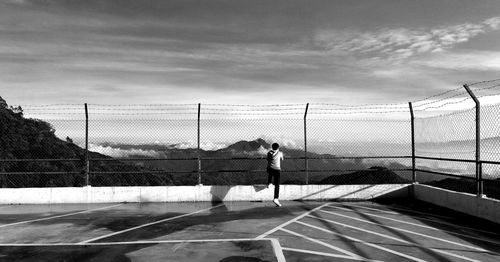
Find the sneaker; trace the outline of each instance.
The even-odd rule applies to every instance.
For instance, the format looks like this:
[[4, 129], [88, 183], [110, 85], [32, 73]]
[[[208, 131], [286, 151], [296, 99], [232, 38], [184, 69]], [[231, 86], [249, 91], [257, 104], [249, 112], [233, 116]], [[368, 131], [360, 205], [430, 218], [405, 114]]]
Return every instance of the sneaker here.
[[274, 199], [273, 201], [276, 206], [281, 207], [282, 206], [279, 201], [278, 199]]

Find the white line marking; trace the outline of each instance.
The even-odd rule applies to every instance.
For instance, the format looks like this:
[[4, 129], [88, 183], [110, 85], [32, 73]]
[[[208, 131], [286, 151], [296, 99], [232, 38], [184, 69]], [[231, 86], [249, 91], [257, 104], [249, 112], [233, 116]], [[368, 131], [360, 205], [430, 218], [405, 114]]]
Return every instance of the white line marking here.
[[87, 213], [99, 210], [107, 209], [123, 205], [123, 203], [121, 204], [113, 205], [100, 208], [86, 210], [73, 213], [55, 216], [48, 217], [37, 219], [24, 221], [13, 223], [8, 224], [0, 225], [0, 228], [17, 225], [29, 223], [34, 222], [42, 221], [51, 219], [64, 217], [71, 216], [79, 214]]
[[314, 218], [320, 220], [326, 221], [330, 223], [340, 225], [344, 227], [350, 228], [365, 232], [380, 236], [386, 238], [401, 242], [406, 243], [410, 243], [410, 242], [394, 237], [381, 233], [376, 232], [364, 229], [354, 226], [353, 226], [338, 222], [323, 218], [309, 215], [309, 217]]
[[[388, 220], [394, 221], [399, 223], [412, 225], [415, 226], [429, 229], [441, 232], [443, 232], [468, 238], [491, 243], [498, 245], [500, 245], [500, 242], [493, 240], [478, 237], [451, 231], [445, 230], [444, 230], [430, 226], [423, 225], [405, 221], [382, 216], [374, 214], [368, 213], [363, 213], [363, 214]], [[344, 208], [329, 206], [329, 207], [333, 208], [344, 209]]]
[[372, 231], [349, 225], [337, 222], [319, 217], [309, 215], [309, 217], [329, 222], [329, 223], [336, 224], [346, 227], [354, 229], [379, 236], [397, 241], [403, 243], [408, 244], [411, 246], [423, 248], [437, 252], [451, 256], [474, 262], [478, 262], [478, 260], [471, 259], [466, 257], [438, 249], [426, 247], [427, 246], [420, 245], [407, 241], [397, 238], [380, 233]]
[[348, 259], [358, 261], [365, 261], [380, 262], [382, 261], [374, 260], [369, 260], [362, 258], [356, 258], [348, 256], [333, 254], [322, 252], [308, 250], [292, 248], [284, 247], [282, 249], [286, 251], [290, 251], [294, 252], [310, 254], [322, 256], [332, 257], [339, 258]]
[[306, 223], [299, 221], [297, 221], [297, 223], [328, 233], [340, 236], [344, 238], [370, 246], [374, 248], [382, 250], [399, 256], [407, 258], [411, 260], [422, 262], [426, 261], [412, 256], [401, 253], [375, 244], [371, 243], [352, 237], [342, 234], [337, 233], [330, 230], [329, 230]]
[[[421, 211], [416, 211], [409, 209], [399, 208], [395, 207], [391, 207], [392, 209], [404, 211], [412, 213], [425, 215], [442, 218], [449, 219], [454, 219], [451, 217], [438, 215], [430, 213], [420, 212]], [[374, 210], [381, 212], [388, 213], [392, 212], [392, 213], [397, 215], [401, 215], [401, 213], [394, 212], [390, 211], [386, 211], [381, 209], [371, 208], [359, 205], [352, 204], [354, 205], [351, 206], [362, 208]]]
[[271, 234], [288, 225], [308, 215], [313, 212], [322, 208], [330, 204], [328, 203], [326, 203], [322, 205], [315, 208], [296, 217], [274, 228], [256, 237], [256, 239], [259, 239], [264, 238]]
[[348, 218], [352, 220], [356, 220], [364, 223], [377, 225], [381, 227], [390, 228], [395, 230], [404, 232], [420, 236], [425, 237], [443, 242], [450, 244], [452, 244], [483, 252], [490, 252], [490, 251], [474, 246], [464, 244], [432, 236], [415, 232], [413, 231], [403, 229], [396, 227], [384, 225], [380, 223], [377, 223], [362, 219], [360, 219], [340, 214], [328, 211], [319, 210], [322, 212], [330, 214]]
[[391, 214], [396, 215], [401, 215], [400, 213], [392, 211], [389, 211], [381, 209], [367, 207], [353, 204], [349, 204], [349, 206], [355, 207], [362, 208], [375, 211], [383, 213]]
[[337, 251], [342, 253], [353, 258], [363, 259], [367, 259], [356, 254], [346, 250], [329, 244], [316, 239], [311, 238], [307, 236], [291, 231], [283, 228], [280, 229], [280, 230], [293, 235], [303, 238], [310, 241], [321, 245]]
[[[424, 220], [429, 221], [433, 223], [442, 224], [450, 226], [456, 228], [460, 228], [464, 229], [488, 234], [493, 235], [500, 235], [500, 234], [494, 232], [482, 230], [474, 228], [463, 226], [458, 225], [444, 221], [434, 219], [430, 218], [418, 217], [414, 217], [420, 220]], [[413, 217], [415, 216], [411, 216], [409, 217]]]
[[[286, 260], [282, 250], [282, 248], [278, 240], [273, 238], [274, 239], [268, 239], [270, 240], [273, 247], [274, 252], [276, 257], [278, 261], [279, 262], [286, 262]], [[253, 241], [259, 241], [257, 240], [253, 239], [255, 240]]]
[[262, 240], [267, 241], [274, 240], [271, 238], [256, 239], [254, 238], [237, 238], [233, 239], [210, 239], [176, 240], [158, 240], [146, 241], [148, 240], [140, 241], [114, 242], [107, 242], [85, 243], [22, 243], [0, 244], [0, 246], [8, 247], [11, 246], [16, 246], [23, 247], [21, 246], [32, 247], [41, 247], [64, 246], [96, 246], [119, 245], [123, 245], [146, 244], [154, 244], [177, 243], [187, 243], [210, 242], [225, 242], [248, 241], [260, 241]]
[[78, 243], [82, 244], [91, 242], [106, 238], [134, 230], [152, 225], [161, 223], [179, 218], [188, 216], [206, 211], [222, 206], [224, 204], [220, 204], [215, 206], [190, 213], [177, 216], [157, 221], [145, 224], [131, 228], [124, 230], [116, 232], [99, 237], [80, 242]]
[[[463, 226], [458, 225], [447, 222], [434, 219], [427, 218], [418, 216], [414, 216], [405, 214], [405, 216], [416, 219], [421, 220], [429, 221], [437, 224], [441, 224], [450, 226], [455, 228], [459, 228], [474, 231], [484, 233], [492, 235], [499, 235], [499, 234], [492, 232]], [[328, 207], [330, 208], [334, 208], [344, 210], [350, 212], [356, 212], [355, 210], [343, 207], [329, 205]], [[364, 214], [373, 215], [375, 214], [369, 213], [362, 213]], [[398, 215], [403, 215], [401, 214], [400, 214]]]

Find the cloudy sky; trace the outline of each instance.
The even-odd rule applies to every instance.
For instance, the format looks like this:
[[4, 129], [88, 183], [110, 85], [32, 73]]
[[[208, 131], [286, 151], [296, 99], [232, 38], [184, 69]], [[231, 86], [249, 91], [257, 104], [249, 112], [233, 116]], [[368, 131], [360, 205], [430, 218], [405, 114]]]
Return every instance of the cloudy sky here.
[[0, 0], [0, 94], [9, 104], [18, 105], [77, 103], [112, 104], [159, 103], [194, 103], [263, 104], [315, 102], [353, 104], [376, 103], [404, 103], [458, 87], [462, 84], [500, 77], [500, 2], [496, 0], [223, 0], [6, 0]]

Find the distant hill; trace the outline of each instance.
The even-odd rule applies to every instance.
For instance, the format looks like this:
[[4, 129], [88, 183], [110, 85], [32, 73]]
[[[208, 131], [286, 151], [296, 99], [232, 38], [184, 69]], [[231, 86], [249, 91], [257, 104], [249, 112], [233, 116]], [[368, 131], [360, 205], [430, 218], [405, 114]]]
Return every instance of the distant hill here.
[[[85, 185], [86, 179], [84, 171], [85, 163], [85, 150], [76, 145], [68, 137], [65, 142], [57, 137], [53, 128], [49, 123], [36, 119], [25, 119], [21, 107], [8, 107], [7, 103], [0, 96], [0, 159], [5, 160], [0, 163], [0, 172], [7, 173], [11, 172], [20, 174], [6, 174], [0, 175], [0, 187], [26, 187], [81, 186]], [[99, 161], [92, 161], [91, 170], [94, 174], [91, 178], [91, 185], [96, 186], [127, 185], [143, 184], [141, 185], [172, 184], [172, 179], [167, 175], [159, 175], [154, 173], [146, 174], [142, 176], [120, 173], [120, 171], [138, 172], [145, 170], [139, 166], [114, 160], [110, 157], [94, 152], [89, 152], [89, 157], [95, 159], [103, 159]], [[18, 161], [8, 162], [9, 159], [45, 159], [45, 161]], [[53, 161], [57, 159], [77, 159], [77, 161]], [[62, 175], [53, 172], [66, 172]], [[107, 174], [101, 174], [97, 172], [107, 172]]]
[[272, 146], [264, 140], [259, 138], [259, 139], [252, 141], [240, 141], [233, 144], [224, 149], [219, 150], [220, 152], [225, 151], [247, 152], [250, 152], [257, 151], [262, 148], [263, 149], [268, 149]]
[[352, 173], [339, 175], [333, 175], [325, 178], [320, 181], [319, 184], [399, 184], [410, 183], [411, 181], [403, 178], [394, 172], [390, 170], [385, 167], [374, 166], [366, 170], [357, 171]]
[[[202, 176], [202, 183], [206, 185], [226, 185], [265, 184], [267, 180], [265, 155], [271, 144], [261, 138], [251, 141], [240, 140], [219, 150], [200, 150], [199, 154], [202, 159], [202, 168], [204, 172]], [[396, 162], [388, 164], [386, 168], [376, 166], [372, 167], [362, 161], [364, 159], [335, 159], [333, 155], [308, 152], [310, 174], [308, 183], [315, 184], [364, 184], [405, 183], [409, 181], [399, 174], [389, 170], [388, 168], [402, 169], [409, 168]], [[180, 149], [172, 145], [147, 145], [105, 144], [110, 147], [133, 151], [142, 150], [155, 150], [160, 155], [168, 159], [164, 161], [143, 161], [143, 165], [148, 168], [188, 172], [197, 170], [197, 149]], [[300, 171], [305, 169], [304, 151], [300, 149], [289, 148], [282, 146], [281, 150], [285, 156], [285, 160], [282, 166], [284, 170], [281, 181], [285, 184], [305, 184], [305, 173]], [[174, 177], [174, 184], [197, 184], [197, 175], [171, 173]], [[362, 170], [366, 170], [354, 172], [332, 172], [328, 170]], [[331, 173], [344, 173], [334, 175]], [[138, 158], [148, 158], [142, 156]]]

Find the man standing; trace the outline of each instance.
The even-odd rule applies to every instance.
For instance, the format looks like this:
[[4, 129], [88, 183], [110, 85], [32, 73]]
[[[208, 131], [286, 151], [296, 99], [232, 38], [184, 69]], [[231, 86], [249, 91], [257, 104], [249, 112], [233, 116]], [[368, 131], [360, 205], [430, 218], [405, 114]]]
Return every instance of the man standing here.
[[272, 143], [272, 149], [267, 154], [267, 159], [268, 163], [267, 167], [268, 177], [268, 189], [271, 184], [272, 177], [274, 180], [274, 197], [273, 201], [278, 207], [282, 206], [278, 200], [279, 196], [280, 177], [280, 173], [281, 167], [280, 169], [281, 160], [284, 160], [283, 154], [279, 149], [279, 143]]

